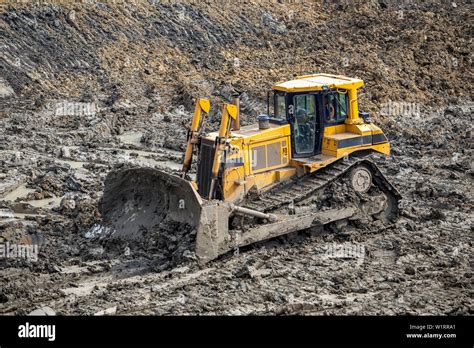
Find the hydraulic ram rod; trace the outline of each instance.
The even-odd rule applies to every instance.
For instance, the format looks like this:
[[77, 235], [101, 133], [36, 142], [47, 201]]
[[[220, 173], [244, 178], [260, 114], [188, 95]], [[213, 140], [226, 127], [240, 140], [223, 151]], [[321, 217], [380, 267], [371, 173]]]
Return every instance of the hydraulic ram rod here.
[[264, 213], [254, 210], [238, 206], [231, 204], [230, 206], [232, 211], [238, 213], [255, 217], [269, 220], [270, 222], [274, 222], [278, 219], [277, 218], [276, 216], [272, 214], [268, 214]]

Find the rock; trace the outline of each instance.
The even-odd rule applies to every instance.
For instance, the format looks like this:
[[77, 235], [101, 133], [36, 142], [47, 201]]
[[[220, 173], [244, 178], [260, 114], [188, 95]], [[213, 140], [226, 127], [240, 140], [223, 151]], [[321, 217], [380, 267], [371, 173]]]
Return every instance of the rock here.
[[76, 19], [76, 12], [73, 10], [71, 10], [68, 14], [68, 19], [72, 22], [74, 22]]
[[2, 293], [0, 293], [0, 303], [5, 303], [9, 301], [9, 300], [8, 296]]
[[68, 211], [70, 212], [74, 210], [76, 206], [76, 203], [74, 199], [66, 198], [66, 197], [62, 199], [60, 203], [60, 207], [61, 211]]
[[2, 78], [0, 78], [0, 98], [10, 97], [11, 96], [15, 95], [15, 93], [11, 86]]
[[28, 314], [30, 316], [55, 316], [56, 314], [56, 312], [51, 308], [47, 306], [44, 306], [33, 311]]
[[44, 198], [44, 195], [40, 192], [34, 192], [34, 199], [36, 200], [40, 200]]
[[407, 266], [405, 269], [405, 274], [410, 275], [414, 275], [416, 274], [416, 270], [411, 266]]
[[43, 197], [46, 198], [52, 198], [56, 197], [51, 193], [52, 192], [46, 191], [41, 192], [43, 193]]
[[64, 158], [70, 158], [71, 154], [70, 156], [70, 149], [67, 147], [62, 147], [61, 150], [61, 156]]

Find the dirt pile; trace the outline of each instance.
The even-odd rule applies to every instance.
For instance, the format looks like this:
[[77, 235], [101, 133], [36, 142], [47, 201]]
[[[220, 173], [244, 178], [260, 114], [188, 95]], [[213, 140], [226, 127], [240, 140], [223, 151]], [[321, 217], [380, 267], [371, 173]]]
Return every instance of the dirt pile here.
[[[229, 88], [247, 92], [251, 101], [262, 104], [266, 92], [272, 83], [290, 78], [294, 75], [320, 72], [339, 73], [363, 78], [370, 89], [366, 107], [372, 110], [395, 94], [402, 100], [434, 104], [470, 97], [469, 81], [472, 83], [469, 5], [463, 2], [451, 3], [396, 4], [373, 2], [351, 6], [347, 4], [266, 2], [228, 3], [224, 12], [219, 1], [201, 3], [169, 3], [154, 2], [134, 4], [92, 4], [4, 5], [1, 14], [1, 42], [3, 50], [1, 72], [4, 84], [14, 90], [13, 98], [27, 97], [39, 104], [52, 97], [101, 102], [117, 109], [128, 104], [144, 108], [149, 112], [165, 110], [180, 104], [192, 109], [192, 98], [198, 96], [215, 96], [228, 97]], [[252, 112], [251, 102], [242, 104]]]

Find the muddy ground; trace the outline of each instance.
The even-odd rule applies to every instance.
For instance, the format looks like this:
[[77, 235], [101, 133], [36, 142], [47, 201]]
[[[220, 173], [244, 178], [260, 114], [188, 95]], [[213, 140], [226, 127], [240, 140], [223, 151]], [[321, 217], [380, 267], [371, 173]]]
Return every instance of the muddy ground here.
[[[38, 309], [59, 315], [82, 314], [473, 314], [473, 242], [472, 61], [472, 26], [468, 20], [469, 4], [461, 2], [412, 4], [403, 2], [375, 1], [353, 7], [346, 4], [263, 2], [230, 3], [224, 10], [219, 2], [191, 3], [148, 2], [132, 5], [83, 4], [3, 5], [0, 24], [2, 50], [0, 72], [0, 245], [35, 245], [38, 249], [37, 260], [7, 257], [0, 259], [0, 314], [27, 314]], [[318, 233], [301, 233], [232, 252], [202, 267], [190, 260], [173, 267], [162, 263], [152, 251], [135, 247], [114, 249], [93, 237], [101, 217], [97, 208], [106, 174], [116, 166], [131, 164], [154, 167], [173, 173], [179, 172], [186, 133], [185, 125], [191, 118], [194, 97], [210, 97], [214, 105], [208, 129], [216, 129], [221, 104], [236, 90], [242, 92], [243, 123], [250, 123], [265, 107], [265, 92], [276, 81], [319, 71], [357, 76], [367, 82], [359, 104], [387, 134], [392, 144], [392, 155], [376, 161], [403, 196], [400, 220], [389, 226], [350, 226], [344, 229], [330, 228]], [[329, 257], [329, 250], [344, 247], [357, 247], [357, 257]]]

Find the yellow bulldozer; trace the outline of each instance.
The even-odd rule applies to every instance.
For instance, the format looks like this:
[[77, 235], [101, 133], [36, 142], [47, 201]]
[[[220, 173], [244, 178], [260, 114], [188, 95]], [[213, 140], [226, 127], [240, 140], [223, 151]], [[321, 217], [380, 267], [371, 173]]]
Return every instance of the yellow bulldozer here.
[[[205, 119], [210, 110], [210, 101], [197, 98], [193, 119], [189, 128], [181, 176], [172, 175], [156, 169], [134, 167], [112, 171], [108, 174], [100, 207], [103, 224], [114, 238], [129, 240], [147, 238], [151, 230], [172, 226], [175, 230], [184, 229], [193, 235], [194, 250], [197, 261], [204, 263], [237, 248], [293, 232], [318, 228], [329, 224], [358, 222], [368, 224], [377, 220], [385, 223], [397, 218], [400, 195], [369, 157], [373, 152], [389, 156], [390, 145], [382, 130], [371, 122], [368, 114], [359, 111], [357, 91], [365, 83], [360, 79], [328, 74], [297, 76], [294, 80], [277, 83], [267, 95], [267, 113], [259, 115], [255, 124], [241, 127], [239, 99], [224, 105], [219, 131], [204, 134]], [[194, 162], [197, 173], [189, 175]]]

